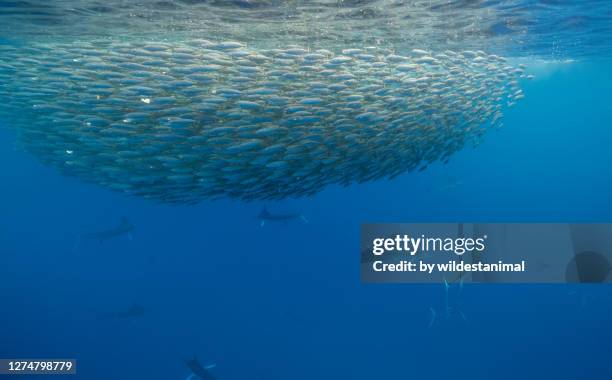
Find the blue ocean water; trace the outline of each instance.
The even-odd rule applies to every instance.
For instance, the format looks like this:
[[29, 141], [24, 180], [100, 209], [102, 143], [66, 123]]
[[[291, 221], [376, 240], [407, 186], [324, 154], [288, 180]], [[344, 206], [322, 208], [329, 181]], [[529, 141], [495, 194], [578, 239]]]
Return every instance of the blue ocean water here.
[[[533, 68], [537, 78], [522, 85], [526, 97], [518, 106], [505, 110], [504, 127], [487, 133], [479, 147], [460, 150], [446, 165], [435, 163], [422, 172], [342, 188], [334, 185], [311, 197], [273, 202], [208, 201], [194, 206], [170, 206], [121, 195], [59, 174], [16, 147], [16, 130], [2, 129], [0, 136], [0, 205], [0, 357], [31, 358], [62, 357], [78, 359], [77, 379], [185, 379], [190, 373], [184, 362], [196, 355], [205, 364], [217, 365], [211, 370], [218, 379], [404, 379], [409, 378], [454, 379], [611, 379], [612, 363], [607, 359], [612, 349], [612, 288], [607, 285], [464, 285], [452, 285], [447, 294], [457, 313], [444, 315], [446, 291], [444, 285], [371, 285], [359, 283], [359, 226], [367, 222], [484, 221], [609, 222], [612, 217], [612, 178], [608, 173], [612, 161], [609, 96], [612, 89], [612, 59], [591, 53], [573, 61], [557, 60]], [[125, 236], [103, 242], [83, 241], [75, 247], [77, 234], [114, 227], [123, 216], [135, 225], [132, 241]], [[272, 212], [300, 212], [310, 221], [260, 225], [256, 217], [265, 205]], [[145, 308], [144, 315], [133, 318], [108, 318], [108, 314], [129, 309], [135, 303]], [[431, 324], [431, 309], [438, 310], [439, 317]], [[10, 128], [10, 118], [0, 122]]]

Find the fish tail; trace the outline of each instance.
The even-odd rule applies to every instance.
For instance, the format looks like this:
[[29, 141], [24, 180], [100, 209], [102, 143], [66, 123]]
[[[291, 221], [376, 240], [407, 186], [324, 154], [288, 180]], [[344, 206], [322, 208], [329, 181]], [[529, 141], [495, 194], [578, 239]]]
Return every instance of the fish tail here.
[[300, 214], [299, 216], [301, 220], [305, 223], [309, 223], [308, 219], [303, 215]]
[[430, 308], [431, 315], [431, 319], [429, 325], [428, 324], [428, 329], [432, 327], [435, 322], [436, 318], [436, 313], [434, 309], [432, 308]]

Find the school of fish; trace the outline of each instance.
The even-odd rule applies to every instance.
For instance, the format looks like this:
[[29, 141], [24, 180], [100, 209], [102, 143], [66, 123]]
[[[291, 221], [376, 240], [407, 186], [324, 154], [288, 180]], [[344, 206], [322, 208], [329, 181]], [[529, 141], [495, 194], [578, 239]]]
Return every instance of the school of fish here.
[[81, 42], [33, 42], [23, 46], [0, 45], [0, 119], [10, 120], [10, 126], [17, 131], [19, 146], [65, 174], [133, 195], [163, 202], [193, 204], [203, 200], [226, 197], [245, 200], [274, 199], [312, 195], [331, 183], [344, 185], [398, 175], [410, 170], [423, 170], [430, 162], [445, 161], [466, 144], [477, 144], [486, 130], [502, 126], [502, 110], [525, 96], [518, 85], [522, 78], [531, 79], [522, 66], [513, 67], [502, 57], [479, 51], [428, 51], [415, 48], [402, 54], [389, 48], [369, 47], [332, 50], [286, 46], [276, 49], [255, 49], [234, 41], [217, 42], [197, 39], [179, 42], [154, 42], [105, 40]]

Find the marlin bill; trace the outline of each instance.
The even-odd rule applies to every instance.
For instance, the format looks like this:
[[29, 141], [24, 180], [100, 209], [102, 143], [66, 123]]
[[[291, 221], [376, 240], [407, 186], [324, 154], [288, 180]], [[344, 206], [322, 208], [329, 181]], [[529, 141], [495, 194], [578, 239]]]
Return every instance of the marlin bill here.
[[479, 51], [430, 51], [419, 49], [403, 51], [373, 46], [330, 49], [307, 49], [293, 44], [264, 50], [234, 41], [212, 41], [201, 39], [156, 42], [107, 39], [75, 42], [33, 42], [20, 46], [0, 45], [0, 118], [17, 131], [20, 147], [61, 172], [124, 193], [166, 203], [197, 203], [203, 200], [227, 197], [244, 200], [275, 200], [313, 195], [331, 184], [346, 185], [395, 176], [413, 170], [424, 170], [430, 162], [445, 161], [467, 144], [477, 145], [487, 130], [502, 126], [503, 110], [525, 96], [519, 86], [521, 79], [529, 79], [522, 66], [512, 67], [504, 57]]

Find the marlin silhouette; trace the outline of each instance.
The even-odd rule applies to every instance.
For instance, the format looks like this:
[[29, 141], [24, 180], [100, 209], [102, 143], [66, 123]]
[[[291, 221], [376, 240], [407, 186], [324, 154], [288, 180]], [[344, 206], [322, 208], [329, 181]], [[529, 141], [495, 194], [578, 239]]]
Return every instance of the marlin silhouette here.
[[214, 365], [203, 366], [200, 362], [194, 354], [193, 359], [186, 361], [186, 364], [192, 373], [185, 380], [191, 380], [195, 378], [198, 378], [202, 380], [213, 380], [217, 379], [208, 371], [216, 366]]
[[126, 217], [122, 217], [120, 223], [117, 227], [110, 229], [97, 232], [81, 234], [79, 235], [75, 244], [74, 249], [76, 250], [82, 240], [91, 240], [98, 241], [101, 243], [106, 240], [125, 235], [131, 240], [133, 239], [131, 232], [134, 230], [135, 226], [129, 222], [129, 221]]
[[308, 221], [303, 215], [295, 213], [287, 214], [273, 214], [268, 211], [266, 206], [264, 206], [263, 209], [257, 217], [260, 221], [260, 226], [263, 227], [267, 221], [270, 222], [282, 222], [286, 224], [290, 221], [299, 219], [303, 221], [304, 223], [308, 223]]
[[[455, 296], [455, 305], [451, 305], [449, 298], [449, 291], [451, 286], [447, 280], [443, 278], [445, 292], [443, 316], [448, 320], [453, 316], [459, 316], [464, 323], [467, 323], [467, 319], [460, 307], [460, 300], [463, 291], [464, 277], [464, 272], [460, 272], [453, 282], [458, 282], [458, 290]], [[428, 328], [432, 328], [438, 317], [436, 311], [433, 307], [430, 307], [431, 317]], [[457, 238], [465, 238], [465, 228], [464, 223], [458, 223], [457, 228]]]
[[[462, 294], [463, 288], [463, 279], [462, 277], [458, 285], [458, 289], [455, 296], [454, 295], [455, 300], [451, 304], [450, 293], [451, 286], [445, 278], [444, 281], [444, 285], [445, 293], [443, 315], [444, 319], [448, 320], [454, 317], [460, 317], [459, 319], [463, 324], [467, 323], [467, 319], [460, 307], [460, 299]], [[428, 328], [432, 327], [438, 318], [436, 311], [433, 307], [430, 307], [431, 317]]]

